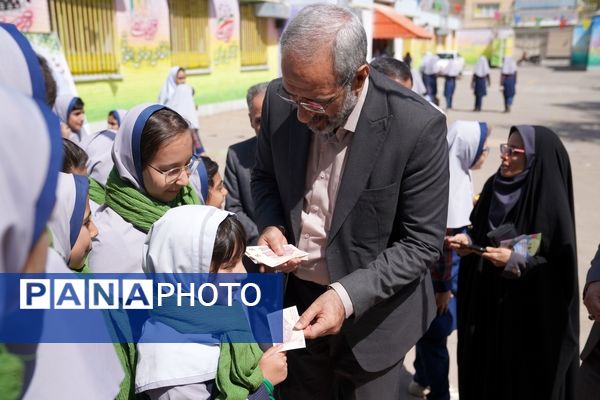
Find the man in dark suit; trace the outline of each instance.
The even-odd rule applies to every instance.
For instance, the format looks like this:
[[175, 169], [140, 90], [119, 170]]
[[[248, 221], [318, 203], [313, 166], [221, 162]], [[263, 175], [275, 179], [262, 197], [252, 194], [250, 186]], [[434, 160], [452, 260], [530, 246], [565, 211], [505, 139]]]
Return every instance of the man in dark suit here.
[[598, 399], [600, 396], [600, 246], [592, 262], [587, 275], [586, 285], [584, 291], [584, 302], [589, 314], [589, 318], [595, 320], [587, 342], [581, 354], [582, 364], [579, 371], [576, 399], [581, 400], [587, 400]]
[[[226, 164], [224, 175], [224, 183], [229, 195], [226, 198], [225, 209], [235, 214], [244, 227], [246, 233], [248, 245], [255, 245], [259, 235], [254, 218], [254, 205], [252, 200], [250, 184], [251, 173], [255, 160], [257, 138], [256, 136], [230, 146], [227, 153]], [[252, 86], [248, 89], [246, 99], [249, 111], [250, 124], [258, 136], [260, 131], [262, 106], [268, 82], [263, 82]]]
[[290, 23], [281, 38], [282, 78], [272, 81], [266, 93], [252, 184], [256, 220], [261, 234], [257, 244], [265, 244], [281, 255], [283, 244], [290, 243], [309, 253], [308, 261], [292, 260], [278, 267], [280, 271], [289, 272], [285, 296], [286, 306], [297, 305], [302, 316], [295, 328], [304, 330], [308, 348], [288, 352], [288, 379], [280, 385], [281, 398], [290, 399], [397, 399], [403, 390], [398, 382], [404, 356], [427, 329], [435, 314], [435, 301], [428, 267], [440, 257], [445, 230], [449, 179], [445, 117], [422, 98], [370, 69], [366, 61], [367, 36], [358, 18], [347, 9], [332, 5], [306, 6]]

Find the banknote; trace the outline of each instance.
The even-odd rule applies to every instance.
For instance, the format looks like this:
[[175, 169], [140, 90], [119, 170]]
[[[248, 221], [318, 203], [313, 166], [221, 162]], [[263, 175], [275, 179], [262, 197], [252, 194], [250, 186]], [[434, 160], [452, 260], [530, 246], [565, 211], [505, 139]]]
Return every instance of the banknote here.
[[245, 255], [249, 257], [255, 264], [263, 264], [271, 267], [275, 267], [295, 258], [307, 259], [308, 253], [302, 251], [290, 244], [284, 245], [284, 255], [280, 256], [276, 255], [268, 246], [248, 246], [246, 249]]
[[286, 351], [296, 349], [305, 348], [306, 344], [303, 330], [294, 330], [294, 326], [298, 321], [300, 317], [296, 306], [292, 306], [276, 312], [267, 315], [270, 329], [273, 337], [277, 337], [276, 333], [278, 324], [282, 324], [282, 343], [273, 343], [276, 344], [283, 344], [283, 345], [280, 351]]

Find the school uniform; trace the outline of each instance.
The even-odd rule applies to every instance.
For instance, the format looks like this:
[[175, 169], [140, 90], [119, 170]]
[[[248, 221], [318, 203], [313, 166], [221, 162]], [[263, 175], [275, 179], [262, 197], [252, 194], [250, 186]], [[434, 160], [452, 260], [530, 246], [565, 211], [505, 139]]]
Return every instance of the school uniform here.
[[474, 91], [475, 97], [475, 104], [474, 111], [481, 111], [483, 97], [487, 95], [487, 87], [489, 84], [489, 74], [490, 72], [489, 63], [486, 57], [482, 55], [478, 61], [474, 69], [473, 77], [472, 82], [472, 87]]
[[505, 112], [509, 112], [513, 102], [516, 91], [517, 67], [516, 63], [512, 57], [505, 57], [504, 60], [501, 72], [501, 81], [500, 83], [503, 88], [503, 92], [505, 108]]
[[461, 74], [461, 70], [460, 65], [457, 60], [451, 59], [446, 66], [443, 71], [445, 79], [444, 90], [444, 95], [446, 102], [446, 107], [450, 110], [452, 107], [452, 101], [456, 85], [456, 81], [457, 77]]

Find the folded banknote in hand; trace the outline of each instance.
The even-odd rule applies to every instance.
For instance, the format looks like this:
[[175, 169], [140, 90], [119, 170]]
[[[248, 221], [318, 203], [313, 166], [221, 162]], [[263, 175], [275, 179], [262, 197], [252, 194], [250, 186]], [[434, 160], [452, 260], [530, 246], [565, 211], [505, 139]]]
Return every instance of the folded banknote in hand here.
[[309, 254], [303, 251], [290, 244], [286, 244], [283, 248], [285, 253], [281, 256], [276, 255], [268, 246], [249, 246], [246, 248], [245, 255], [251, 259], [256, 264], [263, 264], [271, 267], [275, 267], [295, 258], [298, 258], [306, 260]]

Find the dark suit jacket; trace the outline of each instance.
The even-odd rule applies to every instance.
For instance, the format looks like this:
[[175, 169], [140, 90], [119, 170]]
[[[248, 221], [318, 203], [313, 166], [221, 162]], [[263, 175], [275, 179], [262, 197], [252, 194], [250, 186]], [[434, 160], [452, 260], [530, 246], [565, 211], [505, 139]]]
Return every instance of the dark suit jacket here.
[[[581, 360], [586, 359], [595, 347], [600, 345], [600, 322], [596, 321], [593, 325], [589, 336], [581, 355]], [[593, 282], [600, 281], [600, 246], [593, 260], [592, 261], [591, 266], [588, 272], [586, 282], [586, 286]]]
[[258, 232], [256, 224], [254, 221], [254, 205], [251, 193], [250, 180], [251, 182], [251, 171], [254, 166], [256, 149], [257, 138], [253, 137], [244, 141], [230, 146], [228, 150], [224, 175], [224, 183], [228, 193], [226, 198], [225, 209], [236, 214], [239, 220], [244, 227], [249, 244], [255, 244], [258, 237]]
[[[435, 303], [428, 267], [440, 257], [446, 222], [449, 174], [445, 116], [420, 97], [372, 70], [366, 99], [348, 152], [327, 242], [326, 256], [331, 282], [339, 281], [348, 292], [354, 308], [354, 315], [345, 321], [342, 331], [358, 362], [366, 371], [379, 371], [399, 361], [424, 333], [435, 314]], [[258, 138], [256, 165], [252, 175], [252, 191], [259, 231], [270, 225], [284, 225], [288, 242], [297, 244], [301, 226], [301, 213], [305, 191], [305, 175], [311, 133], [306, 126], [298, 121], [295, 107], [285, 103], [275, 95], [282, 82], [279, 78], [269, 85], [263, 106], [261, 132]]]

